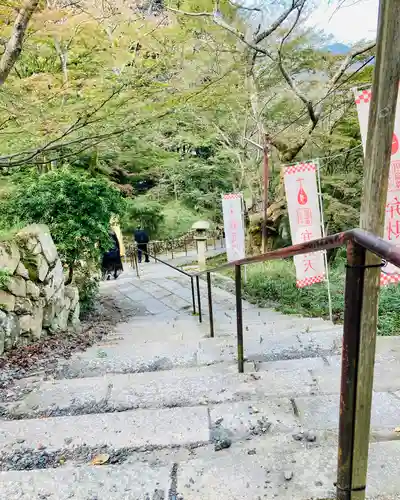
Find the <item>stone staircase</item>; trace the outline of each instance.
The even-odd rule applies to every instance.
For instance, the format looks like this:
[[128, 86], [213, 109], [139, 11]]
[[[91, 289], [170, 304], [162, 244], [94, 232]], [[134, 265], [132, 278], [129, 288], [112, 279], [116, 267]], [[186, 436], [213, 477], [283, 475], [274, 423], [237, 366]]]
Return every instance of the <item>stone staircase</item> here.
[[[206, 287], [202, 285], [204, 323], [191, 315], [191, 291], [189, 282], [161, 264], [144, 265], [140, 281], [128, 270], [117, 281], [105, 282], [101, 293], [113, 296], [122, 309], [137, 308], [137, 315], [127, 322], [118, 324], [100, 343], [59, 363], [52, 376], [41, 374], [20, 384], [24, 385], [22, 396], [4, 404], [0, 433], [0, 499], [64, 499], [101, 500], [122, 499], [147, 500], [326, 499], [335, 497], [339, 393], [341, 328], [323, 320], [284, 316], [272, 310], [260, 309], [244, 302], [245, 374], [237, 374], [234, 298], [229, 292], [214, 288], [215, 339], [209, 339], [206, 304]], [[400, 424], [400, 343], [397, 338], [380, 338], [378, 343], [367, 498], [400, 499], [400, 434], [394, 431]]]

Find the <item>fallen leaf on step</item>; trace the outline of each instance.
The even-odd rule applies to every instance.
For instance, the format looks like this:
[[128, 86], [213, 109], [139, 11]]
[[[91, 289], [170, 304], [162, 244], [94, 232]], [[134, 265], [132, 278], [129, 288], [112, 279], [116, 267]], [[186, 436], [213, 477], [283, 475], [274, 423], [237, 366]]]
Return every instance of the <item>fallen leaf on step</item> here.
[[90, 463], [92, 465], [102, 465], [108, 462], [108, 461], [110, 457], [108, 454], [99, 454], [92, 459]]
[[399, 433], [400, 433], [400, 427], [396, 427], [394, 430], [394, 432]]

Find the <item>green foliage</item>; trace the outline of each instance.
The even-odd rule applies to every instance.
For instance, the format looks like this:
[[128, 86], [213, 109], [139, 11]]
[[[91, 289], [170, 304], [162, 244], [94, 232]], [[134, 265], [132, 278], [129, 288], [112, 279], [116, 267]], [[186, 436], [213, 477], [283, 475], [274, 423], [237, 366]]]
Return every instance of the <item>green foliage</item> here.
[[193, 210], [185, 206], [182, 202], [175, 201], [167, 204], [163, 210], [164, 221], [160, 228], [158, 235], [158, 239], [165, 239], [176, 238], [189, 232], [194, 222], [199, 221], [199, 215]]
[[80, 312], [83, 317], [94, 308], [95, 302], [98, 295], [99, 287], [99, 278], [100, 276], [96, 268], [97, 267], [84, 262], [85, 263], [79, 263], [76, 267], [74, 277], [74, 282], [79, 290]]
[[159, 203], [150, 200], [143, 197], [138, 199], [128, 199], [126, 205], [126, 209], [121, 222], [123, 232], [132, 234], [135, 229], [140, 226], [147, 231], [150, 237], [154, 237], [157, 233], [159, 227], [163, 220], [162, 207]]
[[[289, 261], [272, 261], [261, 265], [249, 266], [248, 275], [248, 282], [245, 288], [246, 293], [257, 302], [273, 302], [278, 310], [288, 314], [300, 314], [304, 316], [329, 318], [327, 287], [323, 283], [300, 289], [296, 288], [295, 273], [293, 263]], [[400, 286], [390, 286], [382, 288], [380, 295], [378, 326], [378, 334], [383, 335], [400, 335]], [[335, 321], [343, 322], [344, 306], [344, 283], [345, 279], [344, 260], [336, 258], [330, 272], [330, 279], [333, 315]]]
[[[33, 20], [20, 57], [0, 94], [0, 149], [3, 155], [18, 155], [0, 158], [0, 165], [6, 169], [19, 168], [21, 159], [38, 162], [37, 169], [60, 168], [65, 162], [95, 177], [109, 179], [130, 200], [122, 221], [124, 231], [131, 232], [138, 222], [146, 226], [153, 237], [175, 237], [187, 231], [195, 219], [206, 218], [219, 223], [221, 216], [221, 192], [243, 191], [256, 204], [262, 197], [262, 155], [245, 138], [261, 142], [253, 113], [253, 97], [258, 101], [263, 128], [276, 139], [271, 155], [270, 203], [278, 202], [271, 221], [274, 248], [290, 243], [285, 205], [279, 203], [284, 195], [279, 191], [282, 151], [276, 144], [292, 146], [303, 139], [310, 139], [293, 161], [334, 154], [358, 145], [360, 140], [358, 121], [354, 106], [349, 107], [352, 96], [344, 87], [323, 99], [319, 124], [309, 137], [310, 118], [302, 102], [290, 89], [277, 64], [268, 57], [256, 57], [254, 71], [249, 72], [247, 47], [206, 16], [183, 16], [164, 11], [161, 2], [157, 4], [157, 15], [147, 15], [153, 7], [147, 1], [138, 7], [115, 9], [106, 3], [89, 3], [83, 12], [67, 7], [43, 5]], [[322, 49], [327, 42], [323, 34], [306, 26], [302, 19], [281, 47], [284, 65], [301, 92], [314, 104], [327, 93], [329, 80], [341, 65], [345, 56], [331, 54]], [[362, 173], [362, 152], [359, 148], [355, 153], [324, 162], [322, 167], [326, 217], [330, 233], [357, 226]], [[248, 31], [246, 11], [236, 9], [230, 2], [222, 1], [220, 7], [225, 19], [244, 32]], [[168, 4], [190, 12], [213, 11], [211, 0], [185, 0]], [[275, 54], [288, 27], [283, 25], [262, 43]], [[372, 66], [366, 66], [346, 87], [371, 81]], [[0, 196], [11, 187], [0, 178]], [[274, 16], [289, 2], [280, 2]], [[255, 75], [254, 89], [246, 76]], [[297, 116], [301, 116], [292, 126], [286, 127]], [[272, 20], [270, 11], [265, 22]]]
[[[13, 240], [14, 236], [15, 237], [19, 230], [23, 228], [23, 224], [19, 223], [18, 223], [11, 227], [1, 227], [0, 225], [0, 242], [4, 242]], [[4, 224], [4, 220], [0, 223], [0, 224]], [[0, 217], [1, 215], [1, 207], [0, 209]]]
[[97, 263], [100, 253], [107, 250], [110, 243], [108, 233], [111, 216], [122, 213], [124, 206], [120, 193], [106, 181], [63, 168], [40, 175], [33, 173], [20, 180], [18, 185], [1, 206], [2, 222], [11, 226], [16, 223], [43, 223], [48, 225], [62, 260], [69, 268], [71, 272], [79, 260]]
[[382, 288], [380, 293], [378, 329], [379, 334], [384, 335], [400, 335], [400, 287], [397, 285], [391, 285]]
[[[248, 279], [245, 288], [246, 293], [258, 302], [263, 303], [275, 304], [278, 310], [290, 314], [299, 314], [312, 317], [327, 316], [329, 312], [327, 289], [325, 283], [299, 289], [296, 286], [296, 280], [294, 266], [291, 260], [271, 261], [258, 265], [248, 266]], [[336, 320], [343, 320], [343, 289], [342, 270], [339, 266], [332, 270], [330, 276], [333, 305], [333, 315]]]
[[4, 290], [7, 289], [7, 286], [11, 275], [8, 269], [0, 269], [0, 290]]

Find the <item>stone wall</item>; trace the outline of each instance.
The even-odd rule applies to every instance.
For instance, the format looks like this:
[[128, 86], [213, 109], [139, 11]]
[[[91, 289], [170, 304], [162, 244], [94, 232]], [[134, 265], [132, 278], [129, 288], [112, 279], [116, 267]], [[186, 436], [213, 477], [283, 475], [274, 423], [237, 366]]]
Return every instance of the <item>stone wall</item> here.
[[0, 288], [0, 354], [18, 345], [26, 345], [39, 339], [44, 336], [53, 334], [71, 327], [79, 328], [79, 296], [77, 288], [71, 285], [65, 286], [63, 267], [58, 255], [57, 250], [47, 226], [41, 225], [31, 225], [22, 230], [9, 242], [0, 242], [0, 269], [6, 270], [10, 277], [5, 277], [5, 282]]

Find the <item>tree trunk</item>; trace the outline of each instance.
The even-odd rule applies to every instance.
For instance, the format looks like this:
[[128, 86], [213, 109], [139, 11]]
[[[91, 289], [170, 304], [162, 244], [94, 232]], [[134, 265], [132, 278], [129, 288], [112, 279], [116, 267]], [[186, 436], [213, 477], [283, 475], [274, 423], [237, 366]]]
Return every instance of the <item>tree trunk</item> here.
[[39, 0], [27, 0], [19, 11], [19, 12], [15, 21], [12, 33], [9, 39], [4, 52], [0, 60], [0, 86], [3, 85], [21, 53], [23, 40], [30, 20], [39, 3]]
[[65, 87], [68, 83], [68, 69], [67, 65], [68, 59], [68, 49], [62, 46], [62, 41], [60, 44], [60, 42], [55, 36], [54, 38], [54, 45], [58, 56], [60, 60], [60, 63], [63, 75], [63, 83]]
[[68, 276], [67, 281], [66, 279], [65, 285], [67, 285], [71, 284], [73, 279], [74, 269], [73, 265], [72, 264], [67, 267], [69, 267]]

